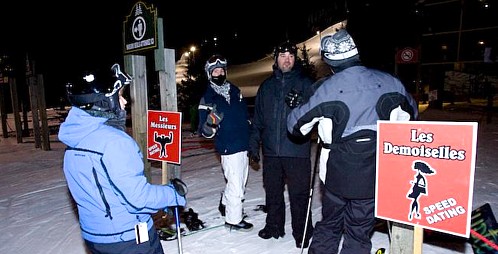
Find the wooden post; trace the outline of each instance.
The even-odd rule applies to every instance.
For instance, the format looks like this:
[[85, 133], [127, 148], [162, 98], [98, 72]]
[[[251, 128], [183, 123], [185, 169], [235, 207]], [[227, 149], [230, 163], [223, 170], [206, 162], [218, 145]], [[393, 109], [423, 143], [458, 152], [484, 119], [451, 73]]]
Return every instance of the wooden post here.
[[42, 74], [38, 74], [36, 79], [38, 90], [39, 95], [38, 98], [39, 112], [41, 123], [41, 127], [42, 149], [46, 151], [51, 150], [50, 143], [50, 131], [48, 127], [46, 108], [44, 84], [43, 76]]
[[[158, 32], [158, 49], [156, 49], [154, 53], [155, 59], [155, 69], [158, 73], [159, 78], [161, 111], [178, 111], [177, 101], [176, 78], [175, 72], [176, 68], [175, 61], [175, 51], [172, 49], [164, 49], [163, 26], [162, 18], [158, 18], [157, 26]], [[162, 161], [162, 184], [168, 184], [171, 179], [180, 178], [180, 166]]]
[[[161, 106], [161, 110], [170, 111], [178, 111], [177, 100], [176, 80], [175, 73], [175, 53], [173, 49], [163, 49], [164, 59], [164, 65], [166, 69], [159, 71], [160, 92]], [[163, 174], [162, 178], [163, 180], [163, 184], [168, 183], [172, 179], [176, 178], [180, 178], [180, 166], [175, 164], [164, 163], [168, 165], [163, 165]]]
[[[2, 83], [1, 84], [2, 80], [0, 80], [0, 107], [1, 123], [3, 136], [4, 138], [8, 138], [7, 121], [7, 112], [5, 102], [5, 98], [4, 91], [5, 91], [4, 87], [8, 85], [8, 83]], [[0, 78], [3, 79], [3, 77]]]
[[23, 142], [22, 137], [22, 128], [21, 121], [19, 113], [19, 104], [17, 90], [16, 79], [14, 78], [10, 78], [9, 76], [9, 81], [11, 93], [11, 97], [13, 113], [14, 117], [16, 133], [17, 143], [21, 143]]
[[393, 222], [391, 233], [391, 240], [390, 253], [403, 254], [412, 254], [414, 241], [413, 234], [413, 227], [408, 225], [395, 222]]
[[422, 254], [423, 240], [423, 228], [419, 226], [415, 226], [414, 228], [413, 247], [413, 254]]
[[39, 113], [38, 96], [39, 96], [36, 82], [33, 77], [29, 77], [27, 78], [29, 91], [31, 108], [32, 120], [32, 125], [34, 137], [35, 148], [40, 148], [41, 146], [40, 129], [39, 122], [39, 118], [38, 111]]
[[132, 134], [141, 149], [143, 155], [144, 167], [144, 172], [149, 182], [151, 178], [150, 170], [151, 166], [147, 158], [147, 112], [148, 108], [147, 95], [147, 81], [146, 58], [145, 56], [135, 55], [125, 55], [124, 59], [125, 67], [125, 72], [131, 75], [133, 78], [132, 84], [130, 85], [131, 107], [132, 129]]
[[[31, 84], [31, 76], [32, 78], [35, 72], [35, 67], [34, 62], [29, 60], [28, 54], [26, 54], [26, 58], [25, 81], [25, 85], [28, 89], [28, 97], [27, 97], [23, 95], [19, 98], [21, 98], [22, 111], [23, 115], [23, 125], [24, 123], [23, 134], [24, 136], [29, 137], [30, 134], [29, 129], [28, 112], [30, 111], [29, 107], [30, 107], [29, 101], [30, 101], [29, 95], [29, 91]], [[37, 135], [34, 140], [38, 139], [38, 145], [36, 145], [36, 140], [35, 142], [35, 146], [37, 149], [40, 145], [39, 144], [39, 135]]]

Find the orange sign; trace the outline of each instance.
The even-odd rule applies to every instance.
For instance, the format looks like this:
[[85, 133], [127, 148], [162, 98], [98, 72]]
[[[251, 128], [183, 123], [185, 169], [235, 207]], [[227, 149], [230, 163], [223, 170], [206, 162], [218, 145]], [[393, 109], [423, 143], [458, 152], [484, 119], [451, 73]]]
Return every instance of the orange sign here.
[[420, 121], [402, 122], [378, 121], [376, 195], [375, 216], [380, 218], [469, 238], [471, 215], [477, 139], [477, 122], [428, 122]]
[[182, 117], [181, 112], [172, 112], [148, 110], [148, 118], [147, 122], [148, 126], [147, 131], [147, 159], [156, 160], [169, 162], [179, 164], [181, 163], [181, 119]]

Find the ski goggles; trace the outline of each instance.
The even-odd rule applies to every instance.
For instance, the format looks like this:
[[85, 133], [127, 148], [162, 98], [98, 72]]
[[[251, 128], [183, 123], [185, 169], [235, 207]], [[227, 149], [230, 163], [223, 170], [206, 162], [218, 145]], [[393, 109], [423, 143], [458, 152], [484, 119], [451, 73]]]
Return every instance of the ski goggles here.
[[219, 67], [223, 66], [223, 67], [227, 65], [227, 60], [225, 58], [218, 55], [216, 55], [209, 58], [207, 64], [208, 62], [208, 67], [214, 66]]
[[281, 53], [289, 52], [290, 53], [296, 55], [297, 51], [297, 49], [296, 45], [289, 43], [284, 43], [276, 47], [275, 52], [276, 54]]

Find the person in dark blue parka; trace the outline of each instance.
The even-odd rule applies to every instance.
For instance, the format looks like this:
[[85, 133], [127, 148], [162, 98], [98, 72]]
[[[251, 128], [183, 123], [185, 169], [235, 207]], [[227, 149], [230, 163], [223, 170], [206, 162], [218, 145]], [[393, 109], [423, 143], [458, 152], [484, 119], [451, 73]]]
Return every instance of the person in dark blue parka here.
[[219, 210], [225, 218], [225, 225], [229, 230], [249, 231], [253, 228], [252, 224], [244, 220], [243, 211], [243, 203], [248, 176], [249, 161], [247, 156], [250, 120], [249, 119], [247, 105], [241, 93], [240, 89], [227, 80], [227, 60], [219, 54], [215, 54], [208, 59], [205, 65], [206, 74], [209, 82], [206, 90], [199, 103], [199, 128], [198, 133], [206, 138], [215, 138], [215, 148], [221, 158], [222, 168], [226, 182], [225, 188], [220, 201]]

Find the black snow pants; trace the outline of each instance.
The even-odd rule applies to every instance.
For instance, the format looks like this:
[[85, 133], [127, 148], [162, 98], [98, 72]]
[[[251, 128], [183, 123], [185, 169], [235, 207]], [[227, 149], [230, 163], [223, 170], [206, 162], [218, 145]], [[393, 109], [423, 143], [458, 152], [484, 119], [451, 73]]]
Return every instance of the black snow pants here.
[[[292, 232], [293, 237], [298, 241], [301, 241], [304, 231], [304, 227], [306, 220], [307, 206], [309, 194], [311, 174], [311, 165], [310, 158], [274, 157], [265, 156], [263, 162], [263, 183], [265, 190], [267, 213], [266, 222], [266, 226], [277, 230], [282, 235], [286, 232], [284, 231], [285, 221], [285, 205], [284, 196], [285, 184], [287, 184], [290, 205]], [[306, 236], [307, 240], [311, 237], [313, 228], [311, 224], [311, 213], [310, 216]]]
[[310, 246], [309, 253], [316, 254], [337, 254], [341, 238], [344, 235], [344, 240], [340, 254], [369, 254], [372, 248], [371, 237], [375, 223], [374, 210], [375, 201], [374, 198], [362, 199], [349, 199], [338, 196], [323, 188], [322, 203], [322, 220], [316, 223], [312, 241]]

